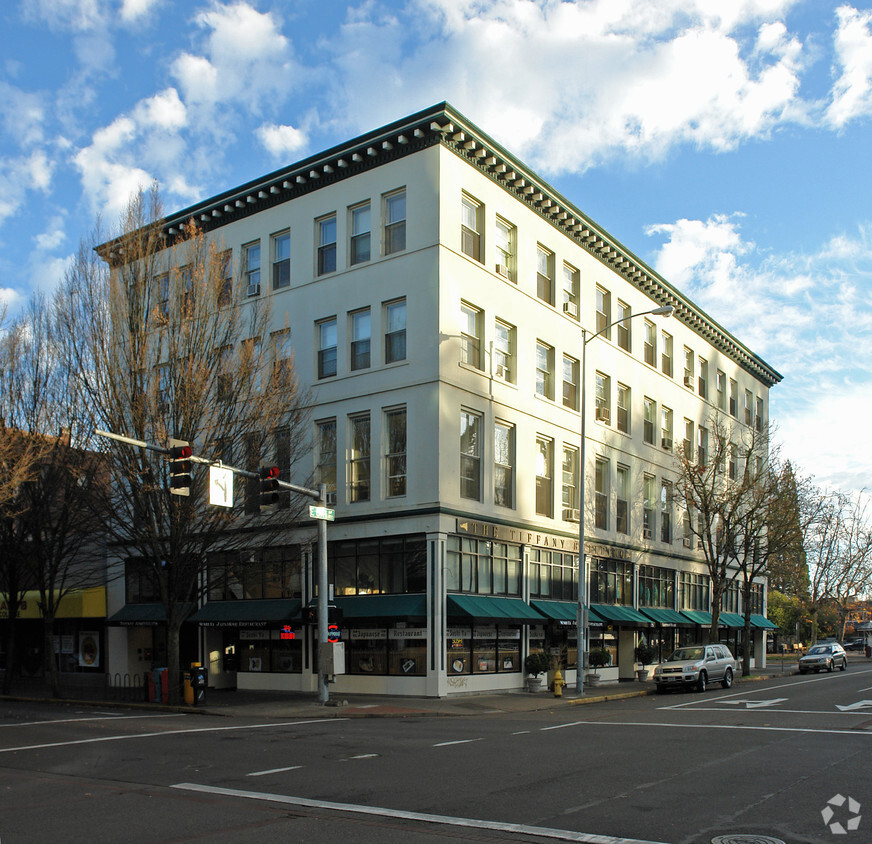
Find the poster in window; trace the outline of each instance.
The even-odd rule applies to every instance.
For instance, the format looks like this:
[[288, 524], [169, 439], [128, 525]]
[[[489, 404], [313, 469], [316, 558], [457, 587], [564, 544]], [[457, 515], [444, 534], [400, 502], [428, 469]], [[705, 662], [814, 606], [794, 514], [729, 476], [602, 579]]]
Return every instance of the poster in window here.
[[99, 667], [100, 663], [100, 656], [99, 633], [92, 631], [89, 632], [83, 631], [79, 633], [79, 649], [78, 658], [80, 667]]

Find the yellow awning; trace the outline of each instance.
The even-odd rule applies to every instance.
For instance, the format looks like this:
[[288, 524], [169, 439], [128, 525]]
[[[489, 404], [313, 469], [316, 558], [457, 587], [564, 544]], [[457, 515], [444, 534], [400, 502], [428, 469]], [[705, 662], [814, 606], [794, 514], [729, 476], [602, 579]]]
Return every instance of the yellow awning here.
[[[78, 590], [72, 590], [64, 595], [60, 602], [55, 618], [106, 618], [106, 588], [101, 586]], [[18, 614], [18, 619], [42, 619], [39, 603], [39, 591], [31, 590], [26, 592]], [[9, 618], [5, 593], [0, 593], [0, 618]]]

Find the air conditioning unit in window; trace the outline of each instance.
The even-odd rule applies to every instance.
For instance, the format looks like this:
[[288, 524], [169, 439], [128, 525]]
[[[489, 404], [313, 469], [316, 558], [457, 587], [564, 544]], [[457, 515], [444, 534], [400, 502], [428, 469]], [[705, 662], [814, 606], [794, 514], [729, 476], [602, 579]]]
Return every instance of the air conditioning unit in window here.
[[603, 422], [607, 424], [610, 422], [610, 412], [609, 408], [605, 407], [597, 407], [595, 410], [595, 420]]
[[578, 523], [580, 520], [580, 510], [573, 508], [563, 508], [563, 520], [566, 521]]
[[250, 297], [259, 296], [260, 292], [260, 284], [258, 283], [256, 284], [252, 284], [248, 286], [247, 291], [247, 296]]
[[495, 377], [502, 379], [506, 379], [506, 371], [505, 366], [501, 364], [497, 364], [495, 367]]
[[509, 278], [509, 269], [507, 265], [498, 263], [496, 265], [496, 273], [506, 278]]
[[336, 505], [337, 501], [337, 493], [334, 491], [326, 493], [326, 503], [328, 506], [332, 506]]
[[665, 437], [661, 439], [661, 445], [663, 449], [668, 451], [672, 450], [673, 444], [672, 440]]
[[646, 539], [651, 539], [652, 537], [652, 530], [649, 528], [643, 528], [643, 538]]
[[693, 376], [689, 374], [685, 374], [683, 381], [685, 387], [694, 388], [694, 380]]
[[563, 311], [567, 314], [574, 318], [578, 316], [578, 305], [574, 302], [568, 302], [563, 302]]
[[702, 550], [703, 548], [703, 542], [702, 540], [698, 540], [696, 546], [698, 550]]
[[692, 540], [689, 538], [685, 538], [684, 537], [683, 542], [684, 547], [689, 548], [693, 547], [692, 546]]

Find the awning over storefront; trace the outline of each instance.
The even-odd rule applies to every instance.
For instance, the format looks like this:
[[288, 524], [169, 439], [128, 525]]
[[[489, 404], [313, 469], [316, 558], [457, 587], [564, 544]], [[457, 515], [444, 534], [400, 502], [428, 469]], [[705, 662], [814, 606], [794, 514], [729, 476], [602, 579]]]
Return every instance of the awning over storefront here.
[[777, 629], [777, 625], [764, 616], [757, 614], [753, 614], [750, 616], [751, 626], [764, 629]]
[[344, 619], [383, 618], [404, 618], [425, 619], [427, 615], [426, 595], [421, 594], [399, 594], [395, 595], [382, 595], [337, 597], [332, 602], [342, 611]]
[[209, 601], [189, 619], [203, 626], [240, 626], [264, 624], [271, 622], [288, 622], [300, 612], [301, 601], [297, 599], [259, 599], [255, 600], [223, 601]]
[[639, 610], [642, 614], [655, 623], [664, 624], [673, 624], [688, 625], [688, 619], [678, 611], [662, 608], [650, 608], [646, 607]]
[[723, 626], [731, 628], [744, 628], [744, 617], [738, 614], [729, 612], [721, 612], [719, 616], [719, 626]]
[[482, 619], [494, 622], [499, 621], [512, 621], [522, 623], [541, 622], [542, 618], [540, 614], [521, 599], [493, 597], [487, 596], [463, 594], [449, 595], [447, 601], [447, 614], [449, 618]]
[[530, 600], [531, 606], [546, 618], [552, 620], [564, 625], [575, 625], [577, 621], [578, 604], [574, 602]]
[[689, 610], [682, 610], [681, 615], [685, 616], [691, 623], [702, 626], [711, 626], [711, 616], [710, 612]]
[[140, 604], [127, 604], [106, 620], [109, 625], [131, 626], [135, 625], [150, 626], [155, 626], [166, 623], [165, 611], [162, 603], [144, 603]]
[[616, 623], [633, 624], [643, 624], [647, 626], [651, 623], [650, 619], [643, 615], [632, 607], [611, 605], [592, 604], [590, 608], [592, 613], [594, 613], [605, 621]]
[[[106, 587], [100, 586], [84, 589], [69, 590], [60, 600], [56, 614], [56, 619], [87, 618], [106, 618]], [[42, 619], [42, 614], [39, 604], [40, 594], [38, 590], [30, 590], [25, 593], [17, 618], [22, 619]], [[0, 594], [0, 618], [8, 617], [5, 595]], [[60, 593], [55, 589], [55, 598]]]

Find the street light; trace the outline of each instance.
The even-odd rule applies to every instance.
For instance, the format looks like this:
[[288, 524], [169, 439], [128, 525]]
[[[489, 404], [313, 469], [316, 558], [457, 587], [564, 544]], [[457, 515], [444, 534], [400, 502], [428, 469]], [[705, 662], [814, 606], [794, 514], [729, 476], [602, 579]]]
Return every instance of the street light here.
[[579, 466], [579, 492], [580, 506], [579, 529], [578, 583], [577, 630], [577, 670], [576, 691], [579, 696], [583, 696], [583, 676], [585, 647], [587, 640], [586, 573], [584, 548], [585, 500], [585, 444], [586, 348], [588, 343], [605, 333], [612, 327], [633, 318], [648, 315], [670, 317], [674, 312], [674, 306], [669, 305], [643, 312], [631, 314], [611, 323], [588, 338], [586, 328], [582, 327], [581, 372], [580, 441]]

